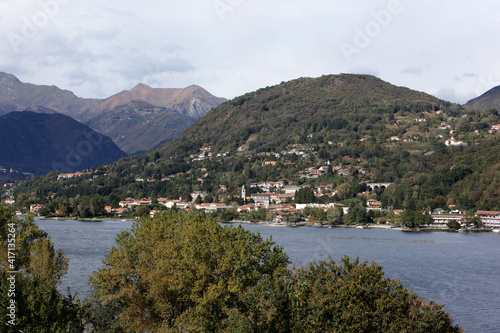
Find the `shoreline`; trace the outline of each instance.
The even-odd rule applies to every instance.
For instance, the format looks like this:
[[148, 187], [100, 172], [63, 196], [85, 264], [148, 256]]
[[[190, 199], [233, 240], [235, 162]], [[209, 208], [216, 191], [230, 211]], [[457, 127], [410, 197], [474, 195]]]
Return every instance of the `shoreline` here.
[[266, 226], [273, 227], [287, 227], [292, 228], [305, 227], [328, 228], [339, 228], [346, 229], [344, 228], [359, 229], [363, 230], [366, 229], [393, 230], [408, 232], [440, 232], [463, 233], [486, 233], [493, 232], [493, 229], [463, 229], [455, 230], [440, 228], [418, 228], [414, 229], [406, 228], [400, 226], [379, 224], [375, 224], [362, 226], [352, 225], [339, 225], [313, 224], [305, 222], [296, 223], [296, 224], [289, 223], [285, 223], [261, 221], [254, 221], [235, 220], [237, 221], [225, 222], [219, 222], [226, 224], [250, 224]]
[[[478, 233], [493, 232], [493, 229], [463, 229], [455, 230], [440, 228], [420, 228], [412, 229], [390, 224], [389, 225], [385, 224], [357, 225], [331, 225], [316, 223], [302, 222], [296, 223], [278, 222], [258, 221], [238, 220], [234, 220], [229, 222], [218, 221], [219, 223], [226, 224], [247, 224], [260, 225], [270, 227], [281, 227], [296, 228], [303, 227], [326, 228], [349, 228], [362, 230], [367, 229], [394, 230], [406, 232], [445, 232], [468, 233]], [[38, 219], [43, 220], [58, 220], [62, 221], [69, 220], [73, 221], [90, 222], [116, 221], [121, 222], [132, 222], [137, 221], [137, 219], [129, 218], [112, 218], [108, 217], [98, 218], [81, 219], [69, 217], [47, 217], [37, 216]]]
[[222, 223], [231, 224], [235, 223], [242, 224], [250, 224], [267, 226], [274, 227], [290, 227], [294, 228], [299, 227], [305, 227], [328, 228], [335, 228], [372, 229], [400, 230], [403, 230], [403, 228], [397, 226], [391, 225], [369, 225], [365, 226], [351, 225], [331, 225], [316, 223], [301, 222], [297, 223], [278, 222], [258, 221], [236, 220], [228, 222], [218, 222]]

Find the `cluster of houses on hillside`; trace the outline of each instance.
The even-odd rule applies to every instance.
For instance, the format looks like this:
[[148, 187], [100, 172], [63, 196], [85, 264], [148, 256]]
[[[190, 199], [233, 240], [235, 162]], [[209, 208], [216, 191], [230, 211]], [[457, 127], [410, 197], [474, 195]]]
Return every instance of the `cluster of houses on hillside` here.
[[[332, 208], [341, 208], [344, 214], [349, 214], [349, 207], [339, 203], [317, 204], [292, 204], [295, 193], [302, 187], [294, 185], [286, 185], [282, 182], [263, 182], [261, 183], [253, 183], [249, 187], [257, 187], [262, 191], [247, 196], [245, 187], [241, 188], [242, 196], [246, 201], [253, 201], [253, 203], [239, 206], [231, 206], [221, 203], [195, 203], [195, 201], [187, 202], [180, 200], [173, 200], [165, 198], [161, 198], [157, 199], [158, 203], [169, 209], [174, 208], [188, 210], [203, 210], [208, 213], [211, 213], [227, 209], [235, 209], [239, 213], [257, 211], [264, 208], [268, 214], [273, 214], [274, 218], [273, 222], [282, 222], [288, 216], [304, 212], [305, 208], [311, 208], [322, 209], [326, 211]], [[449, 222], [455, 221], [462, 225], [468, 224], [468, 216], [462, 211], [456, 210], [454, 206], [450, 206], [450, 214], [441, 209], [437, 209], [432, 212], [433, 223], [430, 227], [442, 228], [446, 228]], [[111, 215], [120, 216], [126, 213], [135, 206], [148, 205], [152, 202], [151, 198], [144, 198], [139, 200], [129, 197], [119, 203], [120, 208], [105, 207], [106, 212]], [[500, 229], [500, 211], [477, 211], [474, 217], [479, 217], [485, 227]], [[366, 204], [366, 210], [388, 211], [389, 209], [384, 208], [381, 202], [374, 199], [367, 199]], [[314, 188], [316, 196], [326, 195], [320, 192], [328, 192], [332, 193], [336, 192], [331, 185], [325, 185]], [[191, 193], [193, 198], [206, 196], [208, 193], [201, 191]], [[393, 214], [400, 215], [403, 211], [394, 209]], [[151, 216], [159, 212], [154, 210], [150, 212]]]
[[65, 179], [69, 179], [77, 177], [79, 177], [92, 174], [91, 172], [75, 172], [73, 173], [62, 173], [58, 174], [58, 176], [57, 180]]

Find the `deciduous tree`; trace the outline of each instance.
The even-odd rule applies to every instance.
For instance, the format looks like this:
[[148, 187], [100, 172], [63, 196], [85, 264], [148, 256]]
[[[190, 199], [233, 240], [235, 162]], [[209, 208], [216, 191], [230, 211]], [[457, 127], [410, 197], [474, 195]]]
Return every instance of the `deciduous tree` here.
[[239, 296], [244, 290], [255, 285], [266, 276], [272, 274], [276, 269], [285, 267], [289, 262], [285, 253], [270, 240], [264, 240], [257, 234], [253, 234], [240, 227], [221, 226], [213, 219], [200, 212], [188, 214], [183, 211], [171, 211], [156, 215], [152, 218], [144, 218], [133, 226], [131, 231], [123, 232], [116, 238], [116, 244], [105, 258], [104, 265], [91, 278], [91, 283], [95, 291], [94, 298], [113, 311], [109, 325], [117, 325], [127, 331], [141, 332], [192, 331], [216, 331], [222, 329], [221, 324], [228, 310], [238, 306]]

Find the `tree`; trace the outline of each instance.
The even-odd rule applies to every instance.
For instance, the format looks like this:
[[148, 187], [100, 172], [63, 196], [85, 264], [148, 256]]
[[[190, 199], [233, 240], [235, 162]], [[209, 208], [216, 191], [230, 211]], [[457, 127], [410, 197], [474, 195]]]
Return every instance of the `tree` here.
[[104, 201], [102, 197], [97, 195], [94, 195], [90, 201], [90, 209], [92, 216], [96, 217], [104, 215], [104, 209], [105, 205]]
[[212, 203], [214, 200], [213, 196], [210, 194], [208, 194], [208, 195], [204, 197], [203, 202], [206, 203]]
[[473, 228], [480, 228], [484, 227], [484, 226], [481, 219], [479, 217], [475, 216], [467, 216], [462, 219], [462, 224], [464, 224], [468, 227], [472, 225], [475, 227]]
[[[15, 332], [19, 330], [26, 332], [83, 332], [82, 318], [84, 309], [80, 305], [71, 295], [64, 296], [56, 290], [61, 278], [66, 272], [68, 267], [68, 260], [61, 251], [56, 251], [48, 235], [35, 224], [32, 214], [28, 216], [23, 220], [17, 219], [14, 211], [0, 204], [0, 241], [2, 249], [9, 249], [13, 256], [7, 254], [0, 256], [0, 315], [1, 320], [9, 318], [8, 313], [11, 300], [15, 300], [16, 315], [14, 324], [10, 331]], [[8, 297], [12, 289], [10, 281], [12, 277], [15, 282], [15, 291], [13, 297]], [[10, 273], [15, 270], [16, 274]]]
[[461, 226], [459, 222], [457, 221], [453, 220], [449, 222], [448, 221], [447, 226], [448, 228], [453, 230], [457, 230], [461, 228]]
[[358, 259], [352, 261], [345, 256], [339, 264], [329, 261], [313, 262], [307, 267], [290, 270], [277, 270], [274, 275], [265, 276], [255, 287], [249, 288], [242, 294], [240, 302], [246, 306], [230, 309], [230, 314], [225, 321], [226, 331], [251, 332], [464, 332], [460, 327], [453, 326], [451, 317], [443, 311], [443, 305], [425, 301], [403, 287], [400, 283], [385, 277], [381, 266], [375, 263], [360, 263]]
[[428, 225], [433, 223], [433, 219], [431, 215], [427, 213], [423, 214], [419, 211], [411, 210], [407, 210], [401, 214], [401, 224], [406, 227], [411, 228], [416, 228], [421, 226], [422, 225]]
[[148, 206], [146, 205], [141, 205], [137, 207], [136, 212], [137, 216], [144, 216], [150, 213], [150, 210]]
[[306, 187], [297, 191], [295, 194], [294, 202], [297, 203], [307, 204], [308, 203], [314, 203], [316, 200], [313, 189], [310, 187]]
[[256, 285], [264, 277], [272, 274], [276, 269], [286, 267], [289, 263], [287, 255], [270, 240], [263, 240], [260, 235], [251, 233], [240, 227], [222, 226], [202, 212], [189, 213], [171, 210], [161, 214], [156, 214], [154, 218], [147, 217], [134, 224], [131, 231], [122, 232], [116, 239], [116, 244], [106, 256], [102, 267], [90, 277], [90, 281], [95, 291], [93, 299], [109, 309], [110, 326], [117, 325], [126, 331], [143, 332], [161, 332], [174, 330], [185, 331], [220, 331], [223, 319], [227, 317], [227, 312], [238, 305], [238, 296], [246, 289]]
[[348, 215], [350, 215], [350, 219], [353, 223], [360, 224], [364, 224], [372, 222], [368, 218], [367, 214], [367, 210], [365, 206], [364, 206], [362, 202], [355, 202], [350, 205]]
[[17, 207], [22, 208], [24, 208], [27, 200], [28, 200], [27, 196], [24, 194], [19, 194], [16, 199], [16, 203]]
[[202, 198], [200, 197], [202, 196], [197, 196], [195, 202], [197, 205], [202, 204], [203, 202]]
[[355, 191], [353, 186], [349, 183], [343, 183], [339, 185], [337, 190], [338, 190], [337, 196], [338, 196], [340, 200], [344, 200], [352, 197], [355, 195]]
[[341, 207], [336, 207], [328, 209], [327, 214], [327, 220], [329, 224], [333, 225], [337, 225], [342, 224], [343, 210]]
[[82, 197], [78, 205], [78, 214], [80, 217], [87, 218], [92, 216], [91, 205], [90, 198], [87, 196], [83, 196], [85, 197]]
[[73, 208], [69, 202], [65, 201], [66, 202], [62, 202], [59, 206], [59, 210], [58, 208], [59, 214], [61, 216], [66, 216], [64, 217], [70, 216], [73, 211]]

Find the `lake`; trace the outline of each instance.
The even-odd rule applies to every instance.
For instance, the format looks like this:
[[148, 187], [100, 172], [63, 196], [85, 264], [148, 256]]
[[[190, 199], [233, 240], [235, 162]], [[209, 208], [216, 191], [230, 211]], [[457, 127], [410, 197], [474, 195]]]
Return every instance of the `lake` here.
[[[344, 254], [354, 258], [358, 257], [363, 261], [374, 261], [383, 266], [387, 277], [401, 280], [405, 287], [416, 292], [419, 296], [445, 304], [445, 310], [452, 315], [456, 324], [460, 325], [468, 332], [498, 332], [500, 325], [500, 289], [497, 282], [500, 271], [500, 234], [487, 233], [406, 232], [395, 230], [312, 227], [287, 228], [248, 224], [241, 224], [244, 228], [254, 232], [259, 232], [265, 238], [272, 237], [277, 244], [283, 246], [293, 263], [299, 266], [306, 266], [313, 260], [327, 260], [329, 255], [337, 262]], [[57, 249], [63, 250], [70, 263], [68, 274], [64, 276], [60, 289], [65, 293], [69, 286], [72, 294], [77, 293], [84, 297], [89, 294], [88, 276], [101, 266], [105, 255], [113, 245], [116, 233], [131, 228], [133, 221], [102, 221], [44, 220], [36, 219], [37, 224], [48, 233]]]

